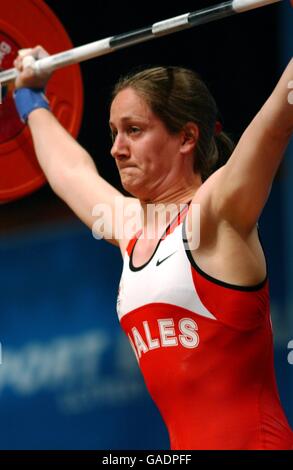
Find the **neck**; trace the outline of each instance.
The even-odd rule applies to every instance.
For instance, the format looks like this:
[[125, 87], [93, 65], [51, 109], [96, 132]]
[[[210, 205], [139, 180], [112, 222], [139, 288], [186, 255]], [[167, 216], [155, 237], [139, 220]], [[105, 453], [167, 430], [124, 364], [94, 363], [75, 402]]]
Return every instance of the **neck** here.
[[153, 200], [140, 200], [141, 206], [141, 220], [143, 233], [147, 234], [146, 238], [154, 238], [149, 236], [150, 233], [156, 238], [160, 237], [164, 231], [166, 227], [184, 207], [187, 203], [191, 201], [201, 184], [200, 177], [196, 185], [175, 191], [167, 191], [163, 194]]

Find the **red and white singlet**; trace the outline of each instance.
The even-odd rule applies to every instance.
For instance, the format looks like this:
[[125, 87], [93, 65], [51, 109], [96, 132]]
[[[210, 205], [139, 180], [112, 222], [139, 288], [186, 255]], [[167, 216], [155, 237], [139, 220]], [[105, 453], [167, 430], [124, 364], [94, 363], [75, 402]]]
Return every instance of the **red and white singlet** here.
[[281, 406], [275, 379], [273, 361], [273, 346], [269, 307], [268, 279], [255, 287], [242, 287], [228, 284], [217, 280], [202, 272], [192, 258], [184, 243], [186, 208], [166, 230], [149, 261], [139, 268], [132, 266], [132, 254], [137, 237], [131, 240], [126, 250], [117, 303], [117, 310], [121, 325], [129, 339], [139, 363], [146, 385], [164, 420], [168, 430], [172, 449], [293, 449], [293, 435]]

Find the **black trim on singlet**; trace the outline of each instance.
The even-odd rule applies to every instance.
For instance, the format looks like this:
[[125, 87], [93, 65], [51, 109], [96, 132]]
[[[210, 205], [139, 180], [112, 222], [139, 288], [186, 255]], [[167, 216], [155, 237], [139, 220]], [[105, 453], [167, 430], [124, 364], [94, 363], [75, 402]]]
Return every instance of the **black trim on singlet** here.
[[[155, 249], [153, 253], [147, 262], [142, 265], [137, 267], [133, 265], [133, 255], [134, 249], [139, 238], [137, 238], [132, 248], [129, 258], [129, 267], [131, 271], [139, 271], [145, 268], [151, 261], [154, 257], [159, 247], [161, 242], [166, 235], [169, 229], [172, 225], [180, 216], [185, 209], [187, 207], [184, 207], [172, 220], [165, 229], [157, 244]], [[191, 201], [185, 204], [187, 205], [185, 206], [190, 206]]]
[[266, 275], [264, 280], [259, 283], [255, 285], [249, 286], [244, 286], [232, 284], [220, 280], [213, 277], [202, 270], [196, 263], [192, 255], [191, 250], [185, 248], [186, 244], [188, 245], [188, 240], [187, 240], [185, 224], [187, 219], [185, 218], [182, 225], [182, 240], [184, 244], [185, 252], [189, 260], [191, 265], [198, 273], [209, 281], [220, 286], [231, 289], [241, 291], [248, 291], [248, 292], [260, 290], [265, 284], [267, 282], [268, 276], [267, 263], [266, 266]]

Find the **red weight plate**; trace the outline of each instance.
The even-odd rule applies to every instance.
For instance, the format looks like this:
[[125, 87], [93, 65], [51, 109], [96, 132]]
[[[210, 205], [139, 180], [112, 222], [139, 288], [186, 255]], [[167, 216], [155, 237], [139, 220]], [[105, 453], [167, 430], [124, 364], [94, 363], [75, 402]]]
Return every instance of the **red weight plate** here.
[[[61, 22], [42, 0], [0, 0], [0, 69], [7, 69], [12, 67], [18, 49], [30, 47], [40, 44], [51, 54], [57, 53], [73, 47], [71, 42]], [[2, 104], [0, 104], [0, 202], [7, 202], [25, 196], [42, 186], [46, 181], [45, 177], [36, 160], [30, 133], [27, 127], [22, 124], [18, 117], [12, 97], [13, 83], [10, 82], [8, 86], [4, 85], [2, 91]], [[83, 107], [83, 89], [79, 65], [73, 65], [56, 71], [47, 86], [47, 94], [54, 114], [65, 128], [76, 138], [80, 127]]]

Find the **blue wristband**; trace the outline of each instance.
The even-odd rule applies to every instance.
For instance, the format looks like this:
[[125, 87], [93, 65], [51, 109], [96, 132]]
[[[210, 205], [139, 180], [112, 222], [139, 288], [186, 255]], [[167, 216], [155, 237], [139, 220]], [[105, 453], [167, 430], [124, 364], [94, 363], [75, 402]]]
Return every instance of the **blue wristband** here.
[[16, 107], [20, 118], [22, 122], [27, 123], [28, 115], [34, 110], [40, 108], [44, 108], [50, 111], [50, 106], [43, 89], [20, 88], [15, 90], [13, 94]]

